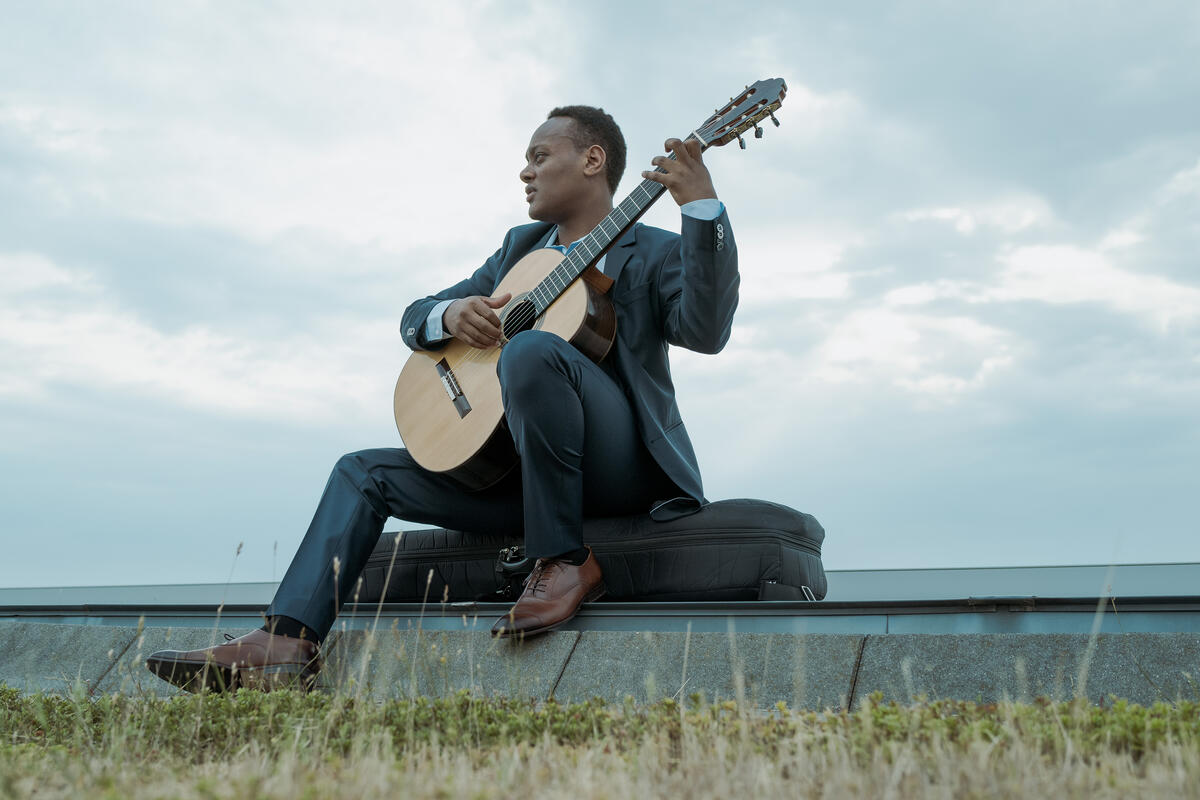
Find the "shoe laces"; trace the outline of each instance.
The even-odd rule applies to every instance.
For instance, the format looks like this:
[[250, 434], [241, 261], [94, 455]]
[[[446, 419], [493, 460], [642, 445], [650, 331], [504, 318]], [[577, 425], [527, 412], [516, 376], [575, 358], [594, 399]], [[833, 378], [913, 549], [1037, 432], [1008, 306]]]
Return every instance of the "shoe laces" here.
[[535, 596], [539, 591], [544, 592], [546, 583], [549, 577], [547, 574], [548, 568], [558, 562], [538, 559], [533, 569], [525, 582], [525, 594]]

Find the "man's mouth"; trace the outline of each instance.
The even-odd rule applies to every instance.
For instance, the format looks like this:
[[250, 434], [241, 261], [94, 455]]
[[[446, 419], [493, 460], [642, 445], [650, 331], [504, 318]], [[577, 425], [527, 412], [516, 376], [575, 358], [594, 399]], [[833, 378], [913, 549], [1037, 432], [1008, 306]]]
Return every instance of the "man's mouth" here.
[[536, 191], [531, 188], [526, 188], [526, 201], [531, 202]]

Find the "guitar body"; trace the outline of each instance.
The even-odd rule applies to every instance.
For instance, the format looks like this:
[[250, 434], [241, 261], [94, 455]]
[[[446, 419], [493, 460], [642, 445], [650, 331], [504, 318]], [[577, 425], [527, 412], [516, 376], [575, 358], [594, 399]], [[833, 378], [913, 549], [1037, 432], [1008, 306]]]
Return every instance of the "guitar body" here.
[[[394, 390], [395, 421], [405, 445], [419, 465], [430, 471], [447, 474], [475, 491], [494, 484], [514, 467], [518, 459], [506, 427], [497, 367], [503, 345], [482, 351], [453, 338], [439, 351], [415, 351], [403, 367]], [[506, 341], [525, 329], [538, 329], [559, 335], [597, 362], [606, 355], [615, 337], [616, 319], [611, 300], [585, 277], [570, 284], [543, 313], [535, 318], [526, 296], [563, 261], [563, 255], [552, 248], [532, 251], [511, 268], [494, 292], [496, 296], [512, 291], [513, 297], [499, 313]]]

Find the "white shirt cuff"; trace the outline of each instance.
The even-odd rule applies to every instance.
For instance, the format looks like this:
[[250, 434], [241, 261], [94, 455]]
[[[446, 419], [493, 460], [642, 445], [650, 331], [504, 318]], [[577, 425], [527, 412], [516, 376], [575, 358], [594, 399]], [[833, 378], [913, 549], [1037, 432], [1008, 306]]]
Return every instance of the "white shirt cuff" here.
[[681, 206], [681, 212], [685, 215], [700, 220], [708, 221], [718, 218], [724, 210], [724, 204], [718, 199], [712, 197], [689, 202]]
[[443, 328], [442, 318], [444, 311], [455, 301], [451, 300], [444, 300], [435, 305], [427, 318], [424, 329], [425, 339], [427, 343], [435, 343], [450, 338], [450, 335], [445, 332]]

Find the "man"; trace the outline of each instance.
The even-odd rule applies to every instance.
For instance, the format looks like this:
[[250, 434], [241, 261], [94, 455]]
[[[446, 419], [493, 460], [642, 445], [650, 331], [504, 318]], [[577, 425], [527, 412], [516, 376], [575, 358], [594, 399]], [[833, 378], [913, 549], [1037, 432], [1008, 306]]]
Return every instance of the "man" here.
[[438, 349], [452, 336], [476, 348], [503, 347], [497, 369], [507, 422], [521, 466], [495, 486], [469, 493], [448, 476], [423, 470], [403, 448], [370, 450], [346, 455], [336, 465], [308, 531], [271, 604], [265, 627], [220, 646], [187, 652], [161, 651], [150, 655], [146, 665], [159, 676], [192, 689], [311, 681], [319, 668], [319, 643], [348, 599], [388, 517], [501, 535], [523, 530], [527, 554], [538, 559], [518, 602], [492, 629], [497, 636], [527, 636], [550, 630], [573, 618], [580, 605], [603, 594], [601, 568], [581, 538], [584, 517], [644, 513], [655, 501], [680, 495], [695, 505], [703, 500], [699, 469], [674, 397], [667, 356], [668, 343], [711, 354], [720, 351], [729, 337], [739, 281], [733, 235], [696, 141], [667, 140], [666, 147], [676, 158], [656, 157], [643, 177], [662, 183], [682, 209], [682, 236], [639, 224], [622, 236], [596, 266], [615, 282], [611, 291], [617, 315], [617, 337], [608, 356], [596, 365], [555, 334], [530, 329], [501, 344], [498, 314], [510, 296], [491, 296], [504, 274], [523, 256], [539, 246], [566, 249], [590, 232], [610, 211], [625, 164], [625, 140], [610, 115], [585, 105], [554, 109], [532, 135], [520, 175], [533, 223], [509, 230], [500, 249], [468, 279], [409, 306], [402, 318], [403, 341], [413, 349]]

